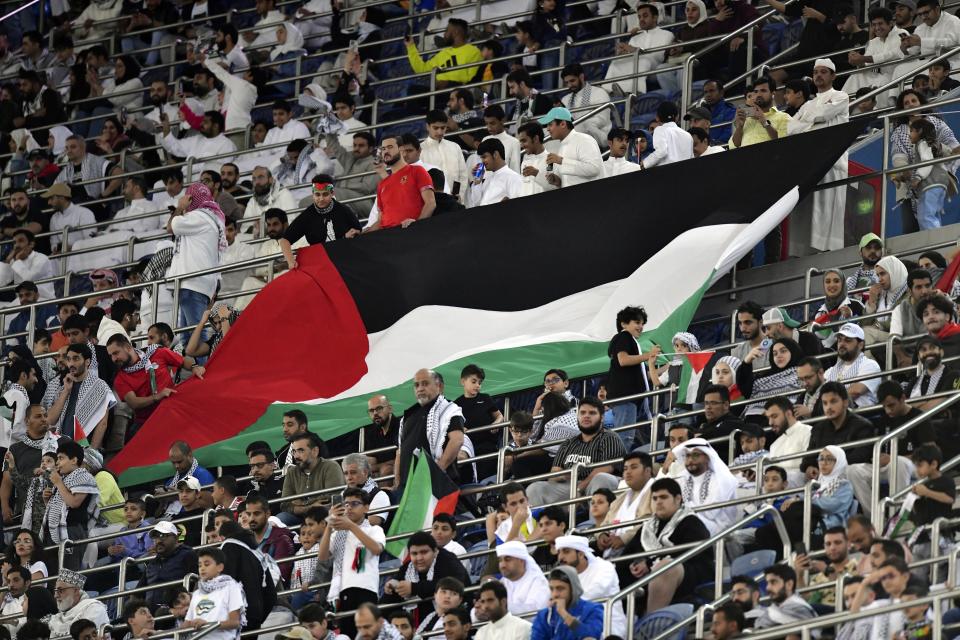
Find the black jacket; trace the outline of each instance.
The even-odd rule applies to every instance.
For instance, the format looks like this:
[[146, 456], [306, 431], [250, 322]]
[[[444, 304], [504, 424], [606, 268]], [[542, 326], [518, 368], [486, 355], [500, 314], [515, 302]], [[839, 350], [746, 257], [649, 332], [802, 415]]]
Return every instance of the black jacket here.
[[257, 594], [252, 597], [248, 596], [246, 609], [247, 629], [259, 628], [277, 602], [277, 591], [272, 579], [264, 579], [264, 570], [259, 560], [252, 550], [243, 542], [233, 539], [228, 539], [220, 547], [226, 557], [224, 572], [242, 584], [246, 594]]
[[[142, 587], [181, 579], [189, 573], [196, 572], [198, 564], [198, 556], [191, 547], [184, 545], [179, 545], [169, 557], [156, 557], [145, 564], [143, 572], [137, 586]], [[155, 590], [146, 592], [146, 602], [152, 606], [166, 605], [168, 587]]]
[[[410, 598], [420, 598], [425, 600], [417, 608], [420, 620], [434, 610], [433, 598], [436, 582], [444, 577], [454, 577], [467, 587], [472, 583], [470, 577], [460, 561], [455, 554], [441, 548], [438, 552], [434, 569], [433, 580], [426, 580], [426, 572], [419, 574], [419, 581], [413, 584], [413, 592]], [[381, 600], [382, 604], [403, 602], [403, 598], [395, 594], [386, 594]], [[409, 560], [401, 566], [397, 579], [403, 581], [409, 565]]]
[[845, 420], [839, 429], [834, 427], [833, 422], [829, 420], [817, 423], [813, 426], [808, 449], [818, 452], [828, 445], [834, 445], [843, 448], [846, 453], [848, 464], [869, 463], [872, 457], [872, 446], [866, 445], [854, 448], [849, 448], [846, 443], [873, 437], [877, 435], [877, 429], [869, 420], [848, 411]]

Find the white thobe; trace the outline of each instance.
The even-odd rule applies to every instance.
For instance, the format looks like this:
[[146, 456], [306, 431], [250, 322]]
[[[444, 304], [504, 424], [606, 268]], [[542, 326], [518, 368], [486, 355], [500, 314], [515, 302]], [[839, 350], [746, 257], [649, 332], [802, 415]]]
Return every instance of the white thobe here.
[[508, 592], [508, 610], [512, 613], [517, 615], [528, 612], [537, 611], [549, 606], [550, 594], [548, 582], [539, 567], [534, 568], [536, 563], [531, 562], [526, 565], [524, 574], [520, 579], [515, 581], [505, 578], [501, 580]]
[[[225, 122], [225, 127], [228, 131], [245, 128], [251, 124], [251, 112], [254, 108], [257, 100], [258, 90], [254, 85], [237, 75], [232, 74], [220, 64], [220, 60], [207, 58], [203, 64], [224, 86], [223, 108], [216, 107], [224, 114]], [[238, 45], [231, 53], [240, 50]], [[277, 128], [272, 128], [271, 132]]]
[[[796, 234], [797, 238], [802, 242], [802, 238], [809, 237], [811, 248], [821, 251], [840, 249], [844, 247], [844, 223], [847, 186], [817, 191], [812, 194], [812, 215], [808, 220], [811, 227], [809, 236]], [[818, 94], [806, 102], [787, 124], [788, 134], [792, 135], [847, 122], [849, 111], [849, 98], [846, 93], [831, 88]], [[844, 151], [821, 182], [829, 182], [844, 179], [848, 176], [848, 155]], [[801, 216], [796, 219], [799, 224], [795, 227], [797, 231], [801, 230], [804, 221]], [[791, 229], [791, 236], [795, 235]]]
[[[269, 130], [263, 142], [264, 147], [280, 144], [288, 144], [295, 140], [309, 140], [311, 135], [306, 125], [295, 119], [291, 119], [281, 127], [274, 127]], [[279, 163], [287, 150], [285, 145], [277, 147], [264, 149], [257, 154], [258, 158], [257, 164], [268, 167]]]
[[[330, 34], [332, 21], [330, 0], [311, 0], [296, 11], [297, 25], [301, 32], [310, 51], [318, 49], [331, 40]], [[314, 14], [328, 14], [321, 17], [314, 17], [303, 12], [303, 9]], [[346, 16], [341, 15], [341, 21], [351, 16], [351, 13]], [[346, 26], [341, 22], [341, 28]]]
[[[0, 611], [0, 615], [5, 617], [10, 616], [19, 615], [23, 613], [23, 605], [26, 598], [25, 594], [15, 598], [8, 594], [5, 597]], [[25, 617], [19, 620], [13, 620], [9, 623], [4, 623], [9, 632], [11, 638], [16, 638], [18, 628], [25, 621]]]
[[[50, 232], [62, 231], [66, 227], [74, 228], [83, 225], [95, 224], [96, 220], [92, 212], [86, 208], [73, 203], [61, 212], [56, 212], [50, 217]], [[78, 231], [69, 231], [67, 238], [68, 245], [72, 245], [79, 240], [92, 237], [95, 233], [95, 228]], [[56, 251], [61, 247], [62, 234], [55, 234], [50, 236], [51, 247]]]
[[[234, 263], [240, 262], [254, 258], [256, 254], [255, 253], [254, 247], [242, 241], [240, 237], [236, 237], [233, 243], [228, 246], [224, 253], [221, 265], [225, 266]], [[241, 291], [241, 286], [244, 279], [252, 273], [252, 268], [248, 268], [231, 272], [224, 272], [222, 275], [222, 290], [225, 292]]]
[[662, 65], [666, 57], [667, 50], [663, 49], [649, 53], [643, 52], [656, 47], [663, 47], [670, 44], [674, 41], [674, 34], [669, 31], [656, 27], [650, 30], [641, 31], [632, 37], [628, 42], [631, 47], [642, 50], [637, 59], [637, 66], [635, 72], [632, 53], [629, 57], [619, 58], [611, 61], [604, 79], [618, 78], [622, 79], [604, 83], [608, 87], [618, 83], [625, 92], [645, 93], [647, 89], [646, 76], [629, 80], [622, 77], [655, 69]]
[[163, 138], [163, 148], [175, 156], [194, 159], [193, 176], [184, 176], [187, 181], [193, 182], [198, 181], [203, 170], [219, 171], [221, 166], [226, 163], [233, 162], [233, 156], [227, 156], [214, 159], [207, 162], [206, 159], [215, 156], [234, 153], [237, 151], [235, 144], [221, 133], [213, 138], [209, 138], [203, 135], [178, 139], [171, 133]]
[[[50, 259], [45, 255], [34, 250], [24, 259], [18, 259], [14, 261], [10, 265], [14, 275], [13, 283], [18, 284], [25, 281], [31, 281], [35, 283], [39, 280], [55, 277], [54, 267]], [[37, 285], [40, 300], [51, 300], [56, 297], [53, 284], [49, 282]]]
[[608, 157], [603, 163], [604, 177], [608, 178], [638, 171], [642, 169], [640, 165], [626, 160], [626, 157]]
[[[549, 151], [545, 149], [539, 154], [524, 154], [521, 161], [522, 195], [527, 196], [555, 189], [557, 188], [546, 180], [547, 171], [547, 163], [546, 159]], [[523, 169], [529, 166], [536, 168], [538, 172], [535, 176], [522, 176]]]
[[[584, 590], [582, 596], [587, 600], [603, 604], [605, 599], [614, 595], [620, 591], [619, 578], [614, 564], [607, 560], [597, 557], [591, 557], [589, 561], [587, 568], [579, 574], [580, 582]], [[622, 637], [626, 637], [626, 620], [622, 601], [616, 603], [612, 616], [612, 634]]]
[[673, 122], [667, 122], [654, 129], [653, 136], [654, 151], [643, 160], [645, 168], [662, 165], [693, 158], [693, 138], [688, 132], [680, 128]]
[[250, 197], [245, 208], [244, 213], [245, 218], [259, 217], [270, 208], [279, 208], [289, 213], [292, 210], [298, 208], [298, 203], [289, 190], [275, 184], [273, 190], [264, 206], [259, 204], [255, 196]]
[[[900, 48], [901, 42], [900, 33], [906, 32], [895, 25], [884, 39], [877, 37], [870, 39], [864, 52], [864, 56], [872, 58], [870, 65], [875, 64], [886, 63], [904, 58], [904, 54]], [[858, 90], [864, 87], [879, 87], [888, 83], [893, 79], [893, 64], [882, 67], [858, 72], [849, 76], [841, 89], [852, 97]]]
[[[288, 18], [278, 10], [275, 9], [270, 11], [254, 25], [254, 30], [257, 34], [256, 38], [249, 46], [252, 48], [277, 44], [276, 31]], [[263, 50], [268, 52], [268, 49]]]
[[553, 172], [561, 177], [562, 187], [569, 187], [603, 177], [603, 161], [598, 144], [590, 135], [573, 130], [563, 139], [561, 147], [557, 153], [564, 162], [554, 165]]
[[[770, 445], [769, 449], [771, 458], [804, 452], [809, 449], [809, 442], [812, 429], [809, 425], [800, 422], [796, 422], [783, 433]], [[801, 458], [774, 463], [789, 472], [792, 470], [799, 471]]]
[[439, 142], [431, 138], [427, 138], [421, 144], [421, 160], [435, 165], [444, 173], [445, 183], [445, 191], [452, 193], [452, 187], [455, 182], [460, 182], [460, 193], [463, 193], [469, 181], [469, 175], [460, 146], [449, 140], [443, 139]]
[[504, 158], [508, 167], [519, 174], [520, 169], [521, 153], [521, 148], [518, 140], [514, 137], [505, 132], [498, 134], [485, 136], [483, 140], [494, 138], [498, 140], [503, 144], [505, 152]]
[[127, 230], [138, 236], [148, 235], [163, 228], [166, 222], [167, 216], [158, 214], [153, 216], [139, 219], [128, 220], [128, 218], [146, 213], [162, 211], [165, 209], [152, 201], [141, 197], [132, 201], [117, 213], [109, 227], [109, 231]]
[[471, 185], [467, 195], [467, 207], [476, 207], [499, 203], [505, 199], [512, 199], [522, 197], [522, 191], [523, 181], [520, 175], [505, 165], [501, 169], [494, 171], [487, 170], [484, 175], [483, 182], [478, 185]]
[[105, 605], [99, 601], [85, 597], [72, 608], [65, 612], [59, 612], [51, 617], [47, 623], [53, 638], [65, 637], [70, 635], [70, 626], [78, 620], [83, 619], [91, 621], [99, 629], [110, 622]]
[[[708, 474], [704, 473], [693, 477], [692, 499], [687, 502], [687, 506], [693, 507], [729, 501], [736, 498], [736, 483], [723, 483], [716, 473], [712, 477], [705, 499], [701, 500], [700, 495], [702, 486]], [[734, 523], [737, 515], [737, 507], [729, 506], [710, 510], [696, 512], [696, 514], [703, 522], [712, 536]], [[691, 474], [685, 471], [677, 480], [682, 489]]]
[[[583, 88], [578, 92], [565, 95], [561, 99], [561, 103], [572, 113], [575, 118], [585, 115], [591, 109], [601, 104], [607, 104], [611, 100], [608, 92], [601, 87], [585, 83]], [[607, 145], [607, 135], [611, 128], [611, 111], [607, 109], [597, 113], [577, 125], [578, 130], [591, 136], [602, 146]]]
[[505, 616], [480, 628], [475, 637], [475, 640], [529, 640], [531, 635], [532, 628], [532, 624], [528, 621], [513, 615], [507, 611]]

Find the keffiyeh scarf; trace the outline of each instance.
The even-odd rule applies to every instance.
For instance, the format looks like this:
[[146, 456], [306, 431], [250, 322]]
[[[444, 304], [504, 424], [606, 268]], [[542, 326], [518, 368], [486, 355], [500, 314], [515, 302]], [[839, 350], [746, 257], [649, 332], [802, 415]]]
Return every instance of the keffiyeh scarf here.
[[[708, 469], [704, 474], [704, 479], [700, 486], [696, 504], [706, 504], [709, 493], [710, 483], [713, 477], [714, 473], [712, 469]], [[687, 474], [682, 490], [684, 504], [694, 504], [693, 490], [694, 486], [694, 476]]]
[[676, 546], [670, 541], [670, 537], [674, 532], [676, 528], [683, 519], [695, 513], [684, 503], [671, 518], [663, 526], [658, 533], [657, 528], [661, 521], [655, 517], [648, 520], [644, 523], [641, 529], [641, 541], [644, 551], [651, 551]]
[[209, 594], [227, 587], [233, 580], [233, 578], [227, 575], [223, 574], [210, 580], [200, 580], [198, 586], [201, 592], [205, 594]]
[[[75, 181], [85, 181], [98, 180], [103, 178], [106, 164], [103, 158], [87, 153], [81, 163], [79, 174], [72, 162], [67, 162], [57, 180], [71, 185]], [[102, 181], [82, 185], [87, 194], [93, 199], [99, 199], [102, 195], [104, 186]]]
[[384, 620], [382, 624], [381, 630], [375, 640], [403, 640], [403, 637], [399, 630], [393, 625], [385, 620]]
[[[116, 403], [110, 389], [97, 375], [92, 361], [87, 375], [80, 385], [75, 408], [75, 417], [89, 434], [95, 425], [91, 424], [93, 419], [106, 402], [108, 409]], [[53, 383], [49, 385], [41, 403], [49, 409], [63, 390], [63, 383], [58, 377]], [[63, 424], [63, 415], [62, 411], [57, 424], [57, 431], [62, 435], [72, 435], [74, 424]]]
[[[426, 435], [429, 446], [429, 454], [438, 461], [442, 456], [450, 421], [455, 417], [463, 415], [460, 406], [448, 400], [441, 394], [437, 398], [427, 414]], [[401, 422], [398, 438], [402, 441], [404, 424]]]
[[[789, 396], [796, 395], [802, 387], [797, 374], [797, 367], [794, 366], [772, 374], [754, 380], [752, 390], [751, 397], [755, 396], [759, 397], [775, 395], [784, 395]], [[744, 415], [754, 415], [763, 413], [766, 400], [751, 404], [746, 407]]]
[[862, 352], [851, 364], [844, 365], [842, 360], [838, 360], [837, 364], [826, 372], [825, 377], [825, 381], [834, 381], [841, 382], [845, 379], [854, 378], [859, 375], [860, 368], [867, 357]]
[[138, 362], [128, 367], [124, 367], [123, 371], [129, 374], [133, 374], [139, 371], [146, 370], [154, 370], [159, 366], [154, 364], [148, 359], [162, 346], [158, 344], [154, 344], [149, 346], [143, 351], [136, 349], [135, 350], [139, 358]]
[[289, 164], [286, 162], [281, 162], [276, 173], [276, 180], [282, 184], [296, 185], [308, 182], [307, 176], [317, 172], [317, 165], [311, 156], [315, 147], [309, 144], [302, 149], [295, 164]]
[[[82, 467], [76, 469], [63, 478], [64, 485], [74, 494], [80, 493], [90, 495], [91, 499], [87, 501], [87, 510], [88, 522], [92, 522], [97, 519], [99, 512], [99, 506], [98, 502], [99, 490], [93, 476]], [[68, 509], [59, 490], [55, 490], [47, 505], [45, 516], [46, 528], [50, 530], [51, 542], [58, 544], [68, 538], [67, 522]]]
[[[416, 569], [413, 562], [409, 561], [405, 574], [404, 579], [405, 580], [412, 583], [419, 583], [420, 579], [419, 573]], [[434, 581], [434, 575], [438, 554], [437, 554], [427, 571], [425, 579], [429, 582]]]
[[[338, 599], [341, 588], [344, 556], [346, 551], [346, 547], [350, 532], [343, 530], [333, 532], [331, 543], [331, 561], [333, 573], [328, 594], [328, 601], [334, 601]], [[362, 544], [357, 547], [350, 566], [351, 570], [356, 573], [362, 573], [365, 568], [366, 554], [370, 552]], [[369, 520], [365, 519], [359, 526], [366, 533], [371, 527]], [[410, 567], [414, 566], [411, 561]]]
[[181, 475], [179, 470], [175, 475], [166, 485], [168, 487], [173, 487], [175, 488], [178, 482], [185, 477], [190, 476], [194, 476], [195, 478], [195, 473], [199, 466], [198, 459], [194, 458], [190, 468], [187, 473]]
[[922, 369], [918, 372], [917, 379], [910, 392], [909, 398], [918, 398], [924, 395], [923, 384], [924, 377], [929, 377], [929, 381], [926, 386], [927, 394], [936, 389], [940, 382], [946, 367], [941, 364], [938, 368], [931, 373]]
[[571, 94], [570, 103], [570, 110], [578, 109], [579, 108], [591, 106], [591, 97], [592, 87], [589, 83], [585, 82], [581, 90], [575, 93]]
[[[217, 302], [211, 309], [210, 317], [218, 316], [221, 309], [225, 308], [230, 311], [228, 321], [231, 327], [236, 323], [240, 316], [240, 312], [224, 302]], [[215, 351], [225, 336], [221, 325], [221, 329], [215, 330], [211, 338], [210, 349], [211, 354]]]
[[166, 275], [167, 271], [171, 264], [174, 251], [173, 246], [170, 246], [157, 250], [149, 261], [143, 272], [143, 278], [144, 282], [149, 282], [163, 279]]

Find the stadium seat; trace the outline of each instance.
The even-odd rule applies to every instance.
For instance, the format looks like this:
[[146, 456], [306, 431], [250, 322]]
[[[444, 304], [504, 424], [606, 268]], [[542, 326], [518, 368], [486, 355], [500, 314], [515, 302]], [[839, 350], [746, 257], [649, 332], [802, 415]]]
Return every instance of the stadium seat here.
[[[652, 640], [675, 625], [690, 617], [694, 611], [694, 605], [683, 603], [669, 606], [647, 615], [640, 620], [636, 627], [634, 636], [636, 640]], [[669, 637], [669, 640], [684, 640], [687, 634], [686, 629], [680, 629]]]

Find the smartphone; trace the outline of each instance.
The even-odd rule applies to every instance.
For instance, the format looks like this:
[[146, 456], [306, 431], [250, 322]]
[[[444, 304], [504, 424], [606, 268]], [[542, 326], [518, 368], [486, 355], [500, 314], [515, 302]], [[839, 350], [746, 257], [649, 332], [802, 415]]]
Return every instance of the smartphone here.
[[332, 506], [338, 506], [342, 504], [342, 494], [334, 494], [332, 497]]
[[765, 339], [761, 341], [760, 348], [764, 351], [765, 351], [769, 350], [773, 343], [773, 340], [769, 338], [765, 338]]
[[383, 164], [383, 157], [382, 150], [379, 146], [376, 150], [374, 157], [374, 164]]
[[805, 544], [801, 541], [793, 544], [793, 549], [794, 553], [798, 556], [807, 554], [807, 550]]
[[455, 181], [452, 186], [452, 195], [456, 197], [457, 196], [459, 195], [461, 187], [461, 183], [459, 181]]

